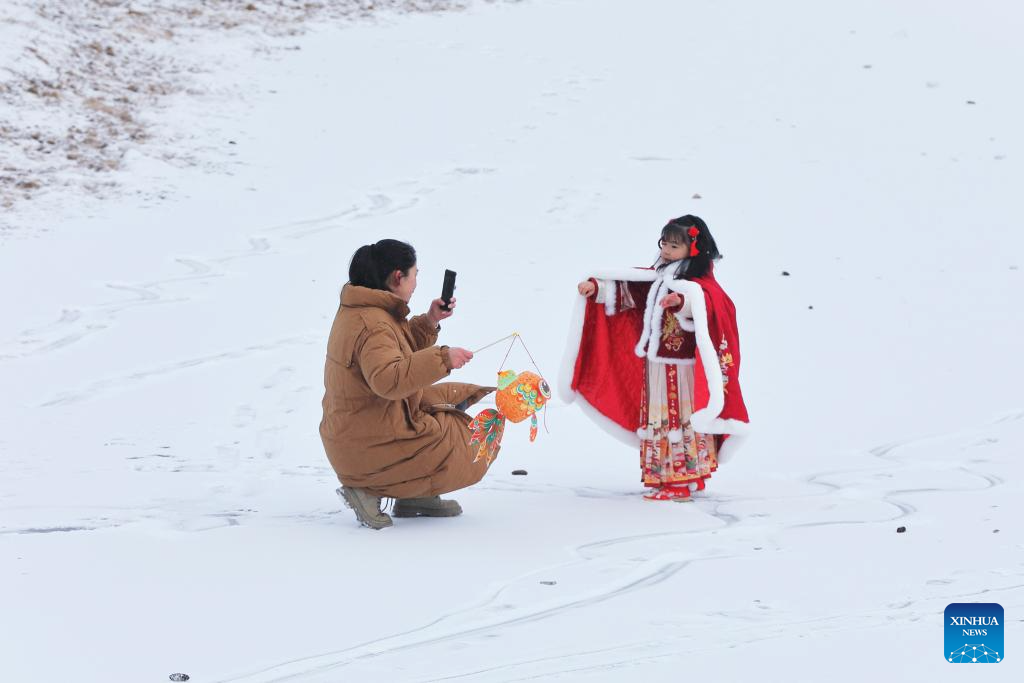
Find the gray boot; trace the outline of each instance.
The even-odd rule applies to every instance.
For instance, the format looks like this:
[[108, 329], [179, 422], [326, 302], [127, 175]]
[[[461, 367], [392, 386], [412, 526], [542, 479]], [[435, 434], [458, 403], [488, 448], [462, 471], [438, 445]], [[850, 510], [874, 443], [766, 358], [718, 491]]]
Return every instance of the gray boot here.
[[429, 497], [398, 499], [395, 503], [391, 514], [400, 518], [421, 516], [432, 517], [451, 517], [462, 514], [462, 509], [458, 502], [453, 500], [444, 500], [437, 496]]
[[360, 524], [371, 529], [379, 530], [393, 525], [391, 517], [380, 510], [381, 498], [372, 494], [364, 489], [351, 488], [343, 485], [336, 491], [347, 507], [353, 510]]

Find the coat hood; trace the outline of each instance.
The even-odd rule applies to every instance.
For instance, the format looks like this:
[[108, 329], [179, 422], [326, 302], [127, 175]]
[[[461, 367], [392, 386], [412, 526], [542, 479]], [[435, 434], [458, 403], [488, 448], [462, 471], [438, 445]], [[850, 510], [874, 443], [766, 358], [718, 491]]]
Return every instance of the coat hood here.
[[408, 304], [390, 291], [380, 290], [354, 285], [347, 283], [341, 291], [341, 306], [349, 308], [379, 308], [389, 312], [397, 319], [403, 320], [409, 315], [410, 311]]

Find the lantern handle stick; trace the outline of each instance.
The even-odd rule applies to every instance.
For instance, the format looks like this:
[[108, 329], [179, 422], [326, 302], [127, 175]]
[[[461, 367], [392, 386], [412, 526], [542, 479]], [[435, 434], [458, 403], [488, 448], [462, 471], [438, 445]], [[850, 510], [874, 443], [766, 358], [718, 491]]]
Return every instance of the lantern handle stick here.
[[472, 352], [475, 354], [494, 346], [508, 339], [512, 339], [519, 336], [519, 332], [514, 332], [507, 336], [486, 345]]

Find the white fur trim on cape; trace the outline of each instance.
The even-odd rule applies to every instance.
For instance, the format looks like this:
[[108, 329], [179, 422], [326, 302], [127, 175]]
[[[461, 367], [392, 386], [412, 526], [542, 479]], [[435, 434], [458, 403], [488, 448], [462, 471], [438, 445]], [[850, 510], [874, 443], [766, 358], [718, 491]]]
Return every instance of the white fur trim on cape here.
[[[653, 357], [657, 358], [657, 344], [650, 344], [654, 328], [660, 330], [661, 314], [660, 308], [657, 304], [659, 294], [664, 288], [664, 281], [658, 280], [653, 283], [649, 290], [644, 312], [644, 323], [641, 336], [634, 350], [637, 357], [652, 356], [646, 351], [649, 345], [654, 348]], [[656, 324], [652, 318], [656, 316], [657, 318]]]
[[609, 435], [626, 445], [632, 448], [638, 448], [640, 444], [640, 436], [636, 433], [622, 427], [602, 414], [595, 408], [583, 397], [579, 395], [579, 399], [576, 403], [584, 413], [590, 419]]
[[698, 283], [686, 280], [668, 280], [664, 283], [670, 290], [680, 293], [689, 300], [695, 327], [697, 350], [704, 362], [704, 371], [709, 393], [709, 402], [705, 408], [692, 414], [691, 423], [697, 432], [709, 434], [738, 434], [746, 432], [748, 424], [734, 419], [723, 419], [719, 417], [724, 407], [724, 388], [716, 346], [710, 337], [706, 304], [703, 290]]
[[575, 402], [577, 394], [572, 388], [572, 382], [581, 343], [586, 306], [586, 297], [577, 294], [571, 315], [565, 351], [563, 356], [558, 379], [558, 385], [560, 397], [567, 404]]

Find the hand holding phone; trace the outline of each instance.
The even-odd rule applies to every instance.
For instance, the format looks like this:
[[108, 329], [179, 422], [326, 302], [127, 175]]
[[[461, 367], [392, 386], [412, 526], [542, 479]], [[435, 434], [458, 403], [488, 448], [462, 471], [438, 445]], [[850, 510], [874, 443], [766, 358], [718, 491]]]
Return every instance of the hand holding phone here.
[[456, 278], [456, 272], [446, 269], [445, 272], [441, 298], [443, 301], [442, 310], [446, 311], [450, 311], [450, 304], [454, 294]]

